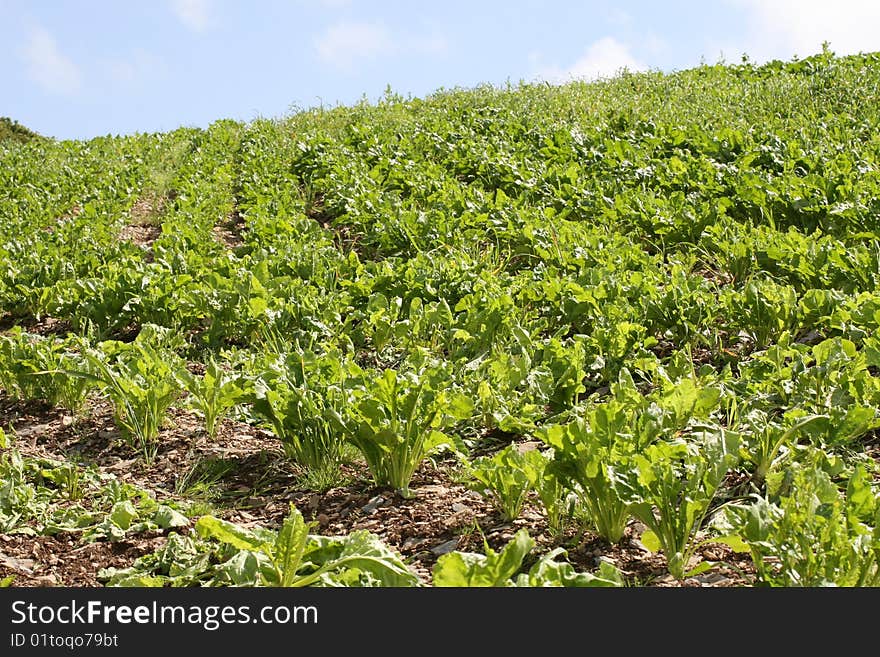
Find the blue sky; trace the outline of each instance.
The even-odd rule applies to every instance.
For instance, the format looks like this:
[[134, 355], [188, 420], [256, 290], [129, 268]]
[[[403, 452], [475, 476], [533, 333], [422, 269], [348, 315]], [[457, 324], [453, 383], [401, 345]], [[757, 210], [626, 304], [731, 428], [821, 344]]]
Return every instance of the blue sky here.
[[880, 50], [880, 0], [739, 0], [651, 2], [644, 1], [468, 0], [413, 2], [373, 0], [157, 0], [0, 0], [0, 116], [9, 116], [43, 134], [63, 139], [174, 129], [182, 125], [203, 127], [220, 118], [244, 120], [281, 116], [300, 108], [379, 99], [388, 86], [401, 95], [423, 96], [437, 89], [541, 80], [553, 82], [613, 75], [622, 69], [671, 71], [719, 61], [738, 62], [744, 53], [754, 61], [803, 57], [818, 52], [826, 39], [837, 54]]

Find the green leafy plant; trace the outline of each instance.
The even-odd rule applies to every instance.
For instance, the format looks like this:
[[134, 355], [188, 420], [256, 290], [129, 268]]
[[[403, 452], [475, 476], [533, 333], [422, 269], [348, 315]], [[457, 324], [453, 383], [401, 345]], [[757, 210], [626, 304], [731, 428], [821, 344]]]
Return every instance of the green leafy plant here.
[[641, 541], [650, 551], [661, 549], [666, 556], [670, 573], [677, 579], [683, 579], [694, 571], [686, 570], [699, 545], [694, 539], [709, 512], [717, 489], [728, 472], [738, 461], [739, 436], [731, 431], [707, 429], [688, 440], [680, 439], [669, 442], [664, 441], [650, 446], [642, 453], [634, 456], [625, 484], [630, 494], [629, 511], [649, 528], [641, 535]]
[[541, 351], [540, 360], [540, 365], [546, 368], [552, 373], [553, 385], [553, 391], [550, 397], [550, 405], [554, 410], [561, 411], [573, 407], [582, 393], [586, 391], [587, 372], [586, 368], [587, 350], [586, 343], [582, 336], [576, 336], [567, 344], [555, 338], [548, 341]]
[[181, 386], [189, 393], [185, 402], [204, 416], [206, 433], [212, 438], [216, 437], [218, 425], [229, 410], [246, 399], [247, 384], [242, 376], [230, 372], [223, 368], [214, 358], [210, 358], [206, 366], [204, 374], [200, 376], [194, 374], [184, 367], [179, 369], [174, 373]]
[[45, 469], [41, 473], [43, 478], [59, 486], [64, 490], [69, 501], [76, 501], [82, 499], [85, 493], [83, 486], [83, 478], [80, 468], [74, 463], [66, 463], [58, 467]]
[[84, 354], [91, 371], [73, 373], [94, 381], [106, 391], [114, 405], [116, 422], [126, 438], [140, 450], [147, 462], [151, 462], [158, 451], [157, 438], [168, 409], [180, 397], [181, 391], [175, 378], [175, 366], [169, 359], [169, 354], [161, 352], [145, 344], [133, 343], [129, 345], [105, 342], [102, 349], [90, 349]]
[[451, 439], [440, 430], [459, 420], [467, 419], [473, 411], [473, 403], [462, 394], [448, 389], [441, 370], [426, 368], [419, 371], [399, 372], [388, 369], [375, 379], [367, 380], [363, 388], [354, 392], [354, 417], [350, 432], [346, 436], [361, 452], [366, 460], [375, 483], [380, 486], [390, 486], [405, 496], [409, 495], [408, 487], [415, 471], [428, 453], [442, 445], [452, 445]]
[[627, 469], [639, 445], [632, 431], [632, 419], [620, 403], [610, 402], [585, 412], [585, 416], [563, 425], [555, 424], [540, 428], [536, 435], [553, 448], [553, 459], [547, 469], [577, 495], [580, 502], [586, 510], [594, 530], [604, 539], [611, 543], [621, 541], [630, 515], [629, 504], [620, 487], [620, 473]]
[[616, 566], [604, 559], [600, 560], [597, 571], [593, 573], [585, 572], [577, 572], [571, 564], [565, 561], [558, 561], [557, 558], [567, 556], [567, 552], [564, 548], [558, 547], [542, 555], [532, 566], [527, 573], [520, 573], [516, 579], [516, 587], [568, 587], [617, 588], [626, 586], [626, 581], [623, 574]]
[[[546, 516], [549, 532], [554, 536], [561, 536], [568, 525], [576, 516], [576, 510], [578, 496], [564, 485], [557, 474], [553, 472], [546, 465], [540, 472], [536, 472], [536, 478], [531, 480], [531, 484], [537, 495]], [[549, 462], [553, 457], [544, 456]]]
[[4, 534], [10, 534], [17, 530], [24, 531], [27, 523], [30, 518], [41, 513], [43, 509], [38, 496], [38, 489], [28, 475], [28, 468], [25, 460], [17, 449], [13, 449], [0, 454], [0, 483], [0, 528]]
[[731, 298], [730, 316], [736, 318], [737, 325], [743, 327], [756, 349], [763, 349], [780, 337], [782, 333], [793, 328], [796, 323], [797, 307], [797, 294], [791, 286], [781, 285], [771, 280], [756, 277], [745, 284], [744, 289]]
[[320, 356], [306, 350], [298, 350], [281, 358], [259, 373], [247, 396], [253, 414], [266, 420], [274, 433], [281, 441], [287, 454], [295, 461], [309, 470], [330, 477], [337, 475], [343, 454], [344, 436], [347, 426], [345, 414], [347, 399], [345, 383], [349, 375], [349, 367], [336, 352]]
[[139, 533], [182, 528], [191, 525], [190, 520], [179, 511], [175, 503], [160, 503], [149, 491], [114, 478], [99, 486], [92, 485], [92, 496], [91, 511], [80, 515], [56, 518], [44, 531], [51, 533], [66, 532], [80, 533], [82, 542], [91, 542], [107, 540], [114, 542], [124, 541]]
[[190, 524], [188, 519], [171, 505], [158, 503], [149, 492], [102, 473], [94, 466], [87, 467], [66, 461], [22, 455], [14, 449], [0, 455], [0, 528], [6, 534], [77, 536], [84, 543], [102, 540], [120, 541], [142, 532], [184, 527]]
[[493, 345], [491, 354], [474, 362], [468, 362], [462, 376], [470, 384], [482, 424], [488, 429], [499, 429], [506, 432], [523, 434], [533, 430], [537, 422], [543, 415], [545, 406], [553, 389], [553, 375], [548, 368], [534, 368], [529, 352], [535, 349], [528, 335], [520, 327], [511, 330], [517, 341], [515, 345], [507, 346]]
[[215, 539], [238, 550], [230, 559], [219, 567], [235, 585], [256, 585], [298, 587], [317, 585], [358, 585], [413, 586], [418, 585], [418, 577], [368, 531], [353, 532], [341, 540], [311, 536], [309, 532], [310, 527], [295, 506], [291, 504], [289, 512], [277, 533], [259, 528], [249, 530], [211, 516], [204, 516], [196, 523], [196, 530], [201, 537]]
[[23, 333], [18, 326], [8, 334], [0, 335], [0, 386], [11, 396], [16, 396], [22, 399], [42, 399], [53, 405], [60, 405], [73, 412], [81, 411], [89, 393], [95, 387], [92, 381], [73, 375], [69, 371], [82, 367], [82, 357], [78, 350], [78, 346], [71, 341], [47, 338], [39, 335]]
[[[295, 112], [285, 117], [84, 140], [3, 140], [0, 144], [0, 379], [3, 428], [24, 452], [57, 438], [70, 445], [91, 426], [42, 407], [51, 403], [83, 416], [97, 387], [113, 404], [123, 438], [150, 455], [160, 446], [172, 388], [190, 389], [185, 398], [211, 435], [228, 415], [273, 431], [296, 469], [291, 485], [317, 491], [362, 471], [348, 463], [363, 454], [373, 480], [405, 489], [420, 461], [443, 456], [434, 446], [454, 444], [462, 456], [492, 440], [548, 434], [544, 475], [530, 481], [558, 541], [575, 502], [571, 526], [625, 539], [636, 526], [629, 503], [650, 503], [655, 518], [698, 517], [710, 486], [697, 486], [696, 456], [663, 455], [660, 445], [698, 442], [718, 427], [742, 434], [743, 469], [721, 481], [700, 528], [684, 544], [686, 553], [749, 488], [798, 522], [769, 509], [764, 515], [766, 582], [871, 582], [871, 575], [845, 575], [868, 563], [867, 539], [877, 522], [860, 516], [861, 529], [819, 484], [815, 506], [793, 473], [815, 449], [838, 488], [858, 462], [871, 468], [880, 415], [880, 254], [878, 228], [880, 114], [872, 100], [880, 83], [880, 52], [837, 57], [826, 50], [797, 60], [705, 66], [673, 73], [631, 73], [596, 83], [445, 90], [417, 100], [389, 93], [381, 102]], [[153, 507], [128, 487], [95, 482], [88, 468], [70, 472], [6, 448], [0, 458], [0, 531], [18, 536], [55, 533], [106, 540], [155, 524]], [[174, 540], [133, 578], [156, 584], [229, 585], [279, 579], [266, 554], [188, 535]], [[217, 461], [178, 478], [178, 492], [202, 496], [200, 514], [230, 497], [262, 496], [274, 475], [271, 467], [248, 473], [249, 490], [230, 490], [239, 468], [257, 465], [217, 446], [192, 461]], [[636, 457], [658, 458], [676, 498], [643, 485], [630, 495], [628, 480], [651, 469]], [[214, 379], [169, 377], [141, 345], [178, 370], [185, 357], [225, 371]], [[656, 549], [680, 550], [689, 522], [674, 532], [669, 526], [644, 537]], [[254, 381], [242, 402], [230, 408], [225, 367]], [[344, 569], [319, 581], [327, 585], [378, 581]], [[472, 413], [455, 399], [460, 391], [475, 402]], [[345, 537], [325, 538], [338, 557]], [[510, 473], [509, 500], [524, 481]], [[866, 550], [847, 557], [846, 539]], [[787, 542], [793, 561], [778, 569]], [[236, 435], [236, 447], [257, 446]]]
[[479, 457], [472, 462], [470, 470], [475, 480], [470, 484], [473, 489], [490, 498], [506, 522], [518, 517], [534, 482], [542, 475], [546, 461], [543, 455], [537, 450], [521, 451], [516, 444], [511, 444], [490, 456]]
[[847, 587], [880, 586], [880, 500], [872, 485], [871, 478], [862, 466], [857, 466], [847, 481], [845, 495], [823, 469], [813, 464], [794, 464], [786, 471], [775, 475], [770, 495], [756, 498], [752, 504], [730, 508], [738, 520], [742, 535], [749, 547], [761, 582], [765, 585], [777, 587], [792, 587], [843, 586]]
[[767, 414], [760, 411], [753, 411], [744, 420], [745, 427], [740, 430], [743, 440], [740, 454], [743, 458], [753, 464], [752, 481], [756, 486], [761, 487], [771, 469], [787, 451], [791, 449], [799, 432], [809, 425], [821, 420], [823, 416], [809, 415], [796, 419], [789, 427], [781, 426], [770, 419]]
[[454, 551], [440, 556], [432, 571], [433, 586], [438, 587], [618, 587], [623, 585], [623, 577], [611, 563], [602, 562], [598, 574], [577, 573], [569, 563], [557, 561], [557, 557], [566, 555], [565, 549], [558, 548], [546, 553], [532, 565], [528, 572], [521, 572], [525, 560], [536, 544], [525, 529], [520, 529], [499, 553], [494, 550], [484, 541], [484, 554]]
[[548, 530], [555, 536], [561, 535], [566, 525], [575, 515], [576, 497], [547, 466], [552, 460], [552, 450], [545, 452], [535, 448], [522, 449], [514, 443], [489, 456], [479, 457], [467, 466], [470, 487], [490, 499], [506, 521], [510, 521], [518, 517], [530, 492], [534, 491], [547, 518]]

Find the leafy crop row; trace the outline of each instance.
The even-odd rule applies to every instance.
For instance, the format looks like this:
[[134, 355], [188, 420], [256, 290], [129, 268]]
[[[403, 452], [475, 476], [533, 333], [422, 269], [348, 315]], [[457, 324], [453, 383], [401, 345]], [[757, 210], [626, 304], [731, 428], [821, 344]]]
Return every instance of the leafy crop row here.
[[[0, 336], [0, 384], [6, 397], [40, 399], [85, 414], [95, 395], [110, 399], [121, 433], [149, 460], [157, 455], [170, 408], [183, 405], [197, 411], [214, 437], [229, 417], [271, 430], [291, 459], [329, 487], [352, 450], [374, 484], [405, 495], [424, 460], [445, 454], [464, 466], [469, 486], [487, 496], [506, 520], [516, 520], [529, 499], [543, 511], [550, 534], [562, 541], [572, 527], [617, 544], [638, 526], [642, 545], [665, 554], [670, 573], [680, 580], [712, 565], [694, 563], [702, 541], [714, 540], [751, 555], [761, 585], [867, 585], [878, 581], [877, 436], [880, 419], [880, 123], [877, 54], [837, 57], [827, 50], [803, 61], [699, 67], [675, 74], [645, 73], [598, 82], [443, 91], [421, 100], [389, 94], [378, 103], [308, 110], [278, 120], [218, 121], [207, 128], [77, 142], [35, 141], [0, 145], [0, 309], [13, 327]], [[310, 538], [295, 509], [277, 533], [251, 533], [204, 519], [198, 538], [182, 538], [113, 581], [168, 581], [172, 561], [187, 583], [313, 584], [399, 581], [401, 565], [363, 536]], [[568, 572], [552, 551], [525, 572], [525, 536], [506, 549], [438, 561], [436, 581], [467, 583], [618, 582], [607, 567], [596, 575]], [[42, 336], [27, 329], [49, 318], [66, 330]]]

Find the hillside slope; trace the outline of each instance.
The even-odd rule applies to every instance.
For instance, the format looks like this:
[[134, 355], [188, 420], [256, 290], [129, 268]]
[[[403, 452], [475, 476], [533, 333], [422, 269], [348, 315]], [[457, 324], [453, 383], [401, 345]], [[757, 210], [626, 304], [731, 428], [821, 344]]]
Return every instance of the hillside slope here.
[[42, 136], [27, 128], [15, 120], [7, 117], [0, 117], [0, 142], [7, 141], [13, 141], [18, 143], [22, 143], [37, 139], [42, 139]]
[[[600, 82], [442, 90], [419, 100], [389, 93], [379, 103], [305, 110], [286, 117], [81, 141], [0, 142], [0, 423], [9, 441], [0, 472], [35, 494], [0, 500], [0, 525], [14, 540], [0, 571], [13, 584], [278, 584], [268, 570], [235, 571], [243, 546], [226, 544], [215, 518], [274, 530], [303, 516], [315, 532], [386, 554], [385, 568], [370, 572], [329, 566], [321, 581], [354, 585], [449, 584], [787, 586], [880, 584], [880, 507], [877, 489], [880, 376], [880, 54], [838, 57], [828, 51], [800, 61], [704, 66], [682, 72], [627, 74]], [[510, 572], [460, 552], [483, 553], [485, 545], [521, 552]], [[69, 555], [69, 545], [87, 544], [82, 560]], [[32, 533], [45, 554], [31, 557]]]

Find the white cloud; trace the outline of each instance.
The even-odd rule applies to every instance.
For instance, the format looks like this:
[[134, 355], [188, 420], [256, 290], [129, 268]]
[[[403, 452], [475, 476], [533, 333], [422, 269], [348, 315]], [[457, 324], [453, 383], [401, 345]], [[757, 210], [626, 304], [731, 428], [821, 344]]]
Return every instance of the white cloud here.
[[61, 52], [55, 40], [45, 28], [37, 27], [31, 30], [28, 40], [21, 53], [26, 65], [27, 75], [45, 90], [51, 93], [66, 95], [76, 93], [82, 86], [82, 76], [76, 64]]
[[[624, 69], [633, 72], [648, 68], [633, 56], [628, 46], [611, 37], [605, 37], [592, 43], [576, 61], [569, 67], [562, 69], [556, 66], [540, 67], [537, 75], [539, 79], [554, 83], [562, 83], [577, 79], [592, 80], [614, 76]], [[533, 53], [529, 58], [535, 66], [539, 60], [539, 55]]]
[[351, 69], [357, 61], [363, 59], [370, 59], [391, 53], [395, 48], [389, 31], [383, 24], [361, 23], [340, 23], [330, 27], [314, 41], [319, 58], [324, 62], [343, 69]]
[[171, 0], [171, 9], [184, 26], [194, 31], [199, 32], [203, 31], [208, 27], [210, 20], [210, 13], [209, 0]]
[[104, 67], [107, 77], [116, 84], [129, 85], [159, 76], [164, 72], [165, 66], [162, 59], [146, 51], [138, 49], [128, 57], [120, 57], [116, 59], [104, 62]]
[[749, 33], [744, 44], [739, 44], [738, 54], [747, 53], [751, 59], [758, 61], [776, 58], [787, 60], [796, 55], [801, 58], [820, 52], [824, 41], [829, 41], [831, 50], [840, 55], [880, 50], [880, 3], [875, 0], [754, 0], [733, 0], [734, 4], [744, 8], [748, 17]]
[[448, 49], [447, 40], [439, 34], [414, 35], [400, 38], [395, 36], [383, 23], [358, 23], [346, 22], [332, 25], [313, 41], [319, 58], [325, 63], [340, 69], [350, 71], [360, 62], [390, 55], [419, 54], [435, 55], [445, 53]]

